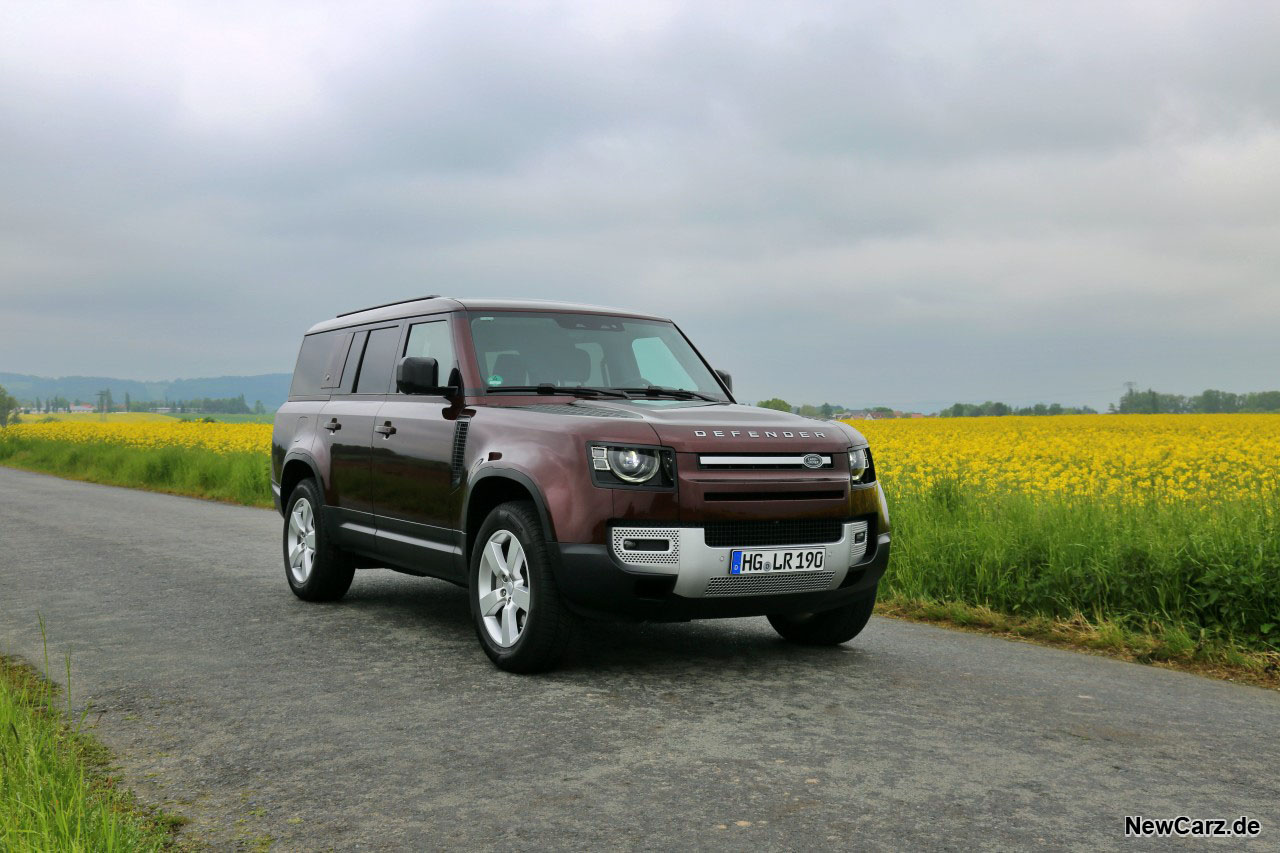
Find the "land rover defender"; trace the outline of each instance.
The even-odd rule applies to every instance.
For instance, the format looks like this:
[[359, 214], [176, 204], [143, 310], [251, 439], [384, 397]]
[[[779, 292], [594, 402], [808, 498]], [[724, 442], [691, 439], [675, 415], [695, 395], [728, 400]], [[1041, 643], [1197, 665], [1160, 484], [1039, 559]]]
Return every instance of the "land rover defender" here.
[[675, 324], [657, 316], [583, 305], [431, 296], [354, 312], [314, 325], [303, 338], [287, 403], [275, 415], [271, 484], [283, 522], [284, 575], [295, 596], [310, 601], [333, 601], [345, 595], [358, 568], [383, 568], [446, 580], [466, 588], [479, 643], [497, 667], [528, 673], [555, 666], [581, 618], [677, 621], [699, 618], [765, 616], [784, 639], [804, 644], [840, 644], [857, 636], [869, 619], [891, 546], [888, 513], [867, 441], [848, 425], [735, 403], [729, 374], [713, 370]]

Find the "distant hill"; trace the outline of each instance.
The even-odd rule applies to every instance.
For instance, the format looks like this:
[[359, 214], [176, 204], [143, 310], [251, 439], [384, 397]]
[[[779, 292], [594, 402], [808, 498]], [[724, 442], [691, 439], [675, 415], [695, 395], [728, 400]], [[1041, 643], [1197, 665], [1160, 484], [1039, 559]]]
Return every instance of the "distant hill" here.
[[127, 392], [134, 401], [187, 400], [205, 398], [232, 398], [242, 394], [250, 407], [258, 400], [270, 411], [286, 402], [292, 374], [282, 373], [247, 376], [231, 376], [147, 382], [106, 377], [72, 376], [53, 378], [0, 372], [0, 385], [21, 402], [31, 404], [38, 398], [63, 397], [73, 401], [96, 402], [99, 390], [110, 389], [114, 402], [122, 404]]

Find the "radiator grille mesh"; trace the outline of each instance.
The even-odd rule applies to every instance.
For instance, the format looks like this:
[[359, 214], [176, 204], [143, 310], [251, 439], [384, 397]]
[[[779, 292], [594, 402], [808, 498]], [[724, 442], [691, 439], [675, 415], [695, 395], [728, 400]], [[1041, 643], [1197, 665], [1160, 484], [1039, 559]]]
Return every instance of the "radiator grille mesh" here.
[[716, 577], [709, 580], [704, 595], [708, 597], [723, 597], [780, 594], [824, 590], [830, 588], [836, 573], [829, 571], [818, 572], [793, 572]]
[[729, 547], [733, 548], [771, 546], [825, 544], [839, 541], [843, 534], [843, 521], [839, 519], [825, 520], [746, 521], [742, 522], [709, 522], [705, 528], [706, 544], [710, 547]]

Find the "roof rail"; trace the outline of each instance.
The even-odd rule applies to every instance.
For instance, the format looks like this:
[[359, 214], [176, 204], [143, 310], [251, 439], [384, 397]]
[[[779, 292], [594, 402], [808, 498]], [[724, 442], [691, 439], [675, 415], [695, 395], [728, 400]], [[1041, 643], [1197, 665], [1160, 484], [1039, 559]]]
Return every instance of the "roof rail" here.
[[429, 299], [440, 298], [439, 293], [425, 296], [406, 299], [341, 313], [335, 317], [343, 317], [376, 309]]

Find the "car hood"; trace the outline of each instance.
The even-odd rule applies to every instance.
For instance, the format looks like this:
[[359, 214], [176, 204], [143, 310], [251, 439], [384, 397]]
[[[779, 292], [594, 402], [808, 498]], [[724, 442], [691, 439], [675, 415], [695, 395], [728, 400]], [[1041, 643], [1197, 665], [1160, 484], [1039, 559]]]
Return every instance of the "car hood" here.
[[577, 414], [645, 420], [656, 433], [661, 443], [678, 451], [768, 452], [774, 450], [837, 451], [852, 445], [866, 443], [861, 434], [844, 423], [803, 417], [789, 413], [746, 405], [672, 400], [639, 400], [623, 401], [593, 399], [571, 403], [534, 406], [537, 410], [550, 413]]

